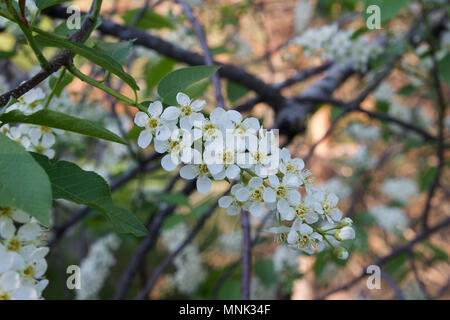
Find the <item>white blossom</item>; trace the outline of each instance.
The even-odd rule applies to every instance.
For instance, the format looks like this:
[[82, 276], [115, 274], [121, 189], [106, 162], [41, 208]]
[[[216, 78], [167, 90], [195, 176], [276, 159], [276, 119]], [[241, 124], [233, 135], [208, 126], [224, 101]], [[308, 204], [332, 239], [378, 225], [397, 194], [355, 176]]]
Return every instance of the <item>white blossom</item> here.
[[82, 261], [80, 266], [81, 282], [81, 288], [76, 291], [76, 299], [81, 300], [96, 299], [105, 281], [109, 275], [111, 267], [115, 265], [116, 261], [114, 255], [114, 251], [116, 251], [120, 244], [120, 240], [115, 234], [111, 233], [97, 240], [90, 248], [87, 256]]

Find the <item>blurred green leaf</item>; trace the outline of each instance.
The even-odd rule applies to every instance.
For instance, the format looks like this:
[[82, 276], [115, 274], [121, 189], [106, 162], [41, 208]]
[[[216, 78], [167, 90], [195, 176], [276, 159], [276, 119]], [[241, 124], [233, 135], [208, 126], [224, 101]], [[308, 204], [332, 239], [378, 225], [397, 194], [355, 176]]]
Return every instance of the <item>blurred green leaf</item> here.
[[231, 278], [224, 282], [223, 284], [219, 290], [218, 295], [218, 299], [221, 300], [240, 300], [241, 298], [241, 282], [239, 279]]
[[59, 4], [64, 3], [62, 2], [66, 2], [69, 0], [35, 0], [36, 7], [41, 10], [42, 10], [49, 7]]
[[180, 206], [186, 206], [190, 207], [190, 204], [187, 196], [181, 193], [157, 193], [159, 194], [155, 194], [155, 198], [159, 199], [161, 201], [166, 202], [164, 203]]
[[116, 61], [121, 62], [119, 63], [124, 64], [131, 51], [133, 47], [133, 42], [136, 40], [128, 40], [130, 41], [116, 42], [96, 42], [93, 48], [95, 50], [99, 50], [103, 53], [109, 56]]
[[438, 70], [440, 78], [449, 85], [450, 85], [450, 54], [447, 54], [445, 57], [438, 62]]
[[165, 103], [170, 104], [176, 104], [176, 96], [178, 92], [184, 92], [188, 87], [201, 80], [209, 77], [215, 73], [221, 66], [195, 66], [193, 67], [183, 68], [174, 71], [166, 75], [160, 82], [158, 86], [158, 94], [163, 98]]
[[368, 16], [367, 11], [367, 7], [371, 5], [378, 5], [381, 10], [381, 22], [384, 23], [390, 20], [395, 17], [399, 13], [401, 9], [405, 8], [413, 0], [366, 0], [363, 15], [365, 21], [367, 21]]
[[[140, 19], [136, 25], [137, 28], [142, 29], [153, 29], [172, 28], [174, 27], [171, 21], [167, 18], [161, 15], [150, 9], [146, 9]], [[135, 9], [127, 11], [123, 14], [122, 18], [126, 25], [130, 25], [134, 20], [134, 19], [141, 9]]]
[[235, 82], [229, 80], [228, 82], [227, 80], [226, 92], [227, 90], [227, 96], [231, 103], [234, 103], [241, 98], [246, 95], [249, 91], [249, 89]]
[[46, 173], [26, 150], [22, 146], [6, 137], [4, 134], [0, 133], [0, 206], [17, 208], [22, 210], [34, 217], [43, 225], [49, 227], [50, 223], [49, 219], [52, 202], [52, 197], [49, 179]]
[[276, 273], [274, 269], [273, 260], [271, 259], [265, 259], [267, 260], [262, 260], [254, 262], [254, 268], [255, 274], [262, 282], [266, 287], [267, 288], [271, 287], [272, 285], [276, 283], [278, 278]]
[[149, 91], [155, 87], [161, 80], [163, 78], [170, 72], [171, 72], [176, 64], [175, 60], [165, 57], [153, 66], [150, 61], [145, 69], [146, 69], [146, 79], [147, 91]]
[[425, 191], [429, 189], [436, 175], [437, 169], [437, 167], [426, 167], [426, 168], [422, 170], [419, 174], [418, 183], [421, 191]]

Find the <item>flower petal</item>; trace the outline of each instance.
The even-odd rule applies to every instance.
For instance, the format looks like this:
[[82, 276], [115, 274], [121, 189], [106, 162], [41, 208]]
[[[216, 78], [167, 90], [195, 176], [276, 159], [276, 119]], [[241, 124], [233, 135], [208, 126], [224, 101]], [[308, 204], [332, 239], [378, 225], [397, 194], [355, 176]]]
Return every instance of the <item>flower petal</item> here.
[[152, 118], [157, 117], [160, 115], [161, 115], [163, 108], [162, 104], [160, 101], [156, 101], [152, 103], [151, 102], [148, 108], [148, 111]]
[[210, 179], [206, 177], [200, 177], [199, 179], [198, 177], [196, 184], [198, 192], [202, 194], [208, 194], [211, 188], [212, 183]]
[[180, 109], [176, 107], [172, 106], [169, 106], [169, 107], [165, 109], [161, 116], [161, 119], [167, 121], [172, 121], [178, 119], [178, 118], [180, 114]]
[[191, 102], [190, 98], [185, 94], [181, 92], [179, 92], [176, 97], [176, 99], [179, 105], [182, 106], [189, 106]]
[[144, 149], [148, 147], [152, 140], [153, 136], [151, 132], [147, 130], [143, 130], [139, 135], [137, 142], [138, 146]]

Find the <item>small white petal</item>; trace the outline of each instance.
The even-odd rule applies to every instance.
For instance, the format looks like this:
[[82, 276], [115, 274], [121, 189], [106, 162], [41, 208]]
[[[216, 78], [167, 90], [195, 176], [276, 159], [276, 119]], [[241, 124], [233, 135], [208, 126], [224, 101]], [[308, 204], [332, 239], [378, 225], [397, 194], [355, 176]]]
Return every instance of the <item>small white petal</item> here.
[[165, 126], [161, 126], [156, 129], [155, 138], [157, 140], [159, 140], [164, 141], [169, 139], [171, 134], [171, 132], [169, 128]]
[[184, 106], [189, 106], [191, 102], [190, 98], [185, 94], [181, 92], [179, 92], [176, 97], [176, 99], [179, 105]]
[[171, 106], [167, 108], [166, 108], [162, 114], [161, 117], [162, 120], [169, 121], [177, 120], [180, 114], [180, 109], [176, 107], [172, 106]]
[[234, 165], [230, 165], [226, 170], [226, 177], [230, 179], [236, 179], [240, 174], [240, 168], [238, 166], [233, 164]]
[[162, 104], [160, 101], [156, 101], [152, 103], [151, 102], [148, 108], [148, 110], [149, 114], [153, 117], [157, 117], [160, 115], [161, 115], [163, 108]]
[[250, 188], [258, 188], [262, 186], [263, 182], [263, 180], [259, 177], [252, 177], [249, 182], [248, 184]]
[[205, 194], [209, 193], [211, 186], [212, 183], [210, 179], [206, 177], [200, 177], [199, 179], [198, 177], [196, 184], [198, 192], [202, 194]]
[[180, 175], [183, 179], [190, 180], [194, 179], [198, 174], [195, 166], [193, 165], [185, 165], [187, 166], [183, 166], [180, 170]]
[[219, 207], [224, 208], [228, 208], [231, 204], [233, 200], [234, 199], [230, 196], [224, 196], [220, 198], [218, 202]]
[[250, 205], [249, 210], [251, 214], [255, 217], [260, 217], [263, 213], [263, 208], [260, 203], [254, 203]]
[[151, 132], [147, 130], [143, 130], [139, 135], [137, 143], [139, 147], [140, 147], [144, 149], [148, 147], [152, 140], [153, 136]]
[[242, 188], [236, 191], [236, 197], [238, 201], [243, 202], [248, 200], [250, 195], [248, 189], [244, 188]]
[[240, 123], [242, 120], [242, 114], [235, 110], [228, 110], [227, 113], [228, 119], [236, 123]]
[[149, 116], [145, 113], [141, 111], [138, 111], [135, 116], [134, 121], [136, 125], [141, 127], [145, 127], [149, 120]]
[[41, 143], [44, 148], [49, 148], [54, 145], [55, 141], [55, 136], [51, 133], [45, 132], [42, 138], [42, 142]]
[[164, 156], [161, 161], [161, 166], [162, 166], [164, 170], [169, 171], [169, 172], [175, 170], [178, 165], [178, 163], [176, 163], [172, 160], [172, 156], [169, 154], [168, 154]]
[[278, 187], [280, 184], [280, 182], [277, 176], [275, 175], [270, 175], [268, 178], [271, 186], [274, 187]]
[[197, 111], [197, 112], [202, 110], [205, 106], [206, 105], [206, 101], [202, 100], [196, 100], [192, 103], [191, 108], [192, 110]]
[[27, 223], [19, 228], [17, 235], [19, 239], [27, 241], [29, 241], [33, 240], [37, 238], [42, 234], [42, 230], [38, 224], [36, 223]]
[[264, 192], [263, 198], [265, 202], [272, 203], [274, 203], [276, 200], [276, 195], [275, 191], [271, 188], [266, 188]]

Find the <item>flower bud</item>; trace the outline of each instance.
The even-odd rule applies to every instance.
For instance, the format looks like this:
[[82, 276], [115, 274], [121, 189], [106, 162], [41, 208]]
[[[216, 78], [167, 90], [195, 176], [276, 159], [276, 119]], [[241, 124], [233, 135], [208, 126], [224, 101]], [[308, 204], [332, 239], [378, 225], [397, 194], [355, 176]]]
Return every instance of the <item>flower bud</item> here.
[[343, 219], [342, 219], [339, 224], [342, 226], [351, 226], [353, 223], [352, 219], [347, 217]]
[[344, 248], [340, 246], [338, 246], [334, 249], [334, 253], [338, 258], [342, 260], [346, 260], [347, 259], [349, 255], [348, 251]]
[[335, 232], [335, 238], [339, 241], [347, 240], [351, 240], [355, 238], [355, 232], [352, 227], [348, 226], [346, 226], [341, 229]]

